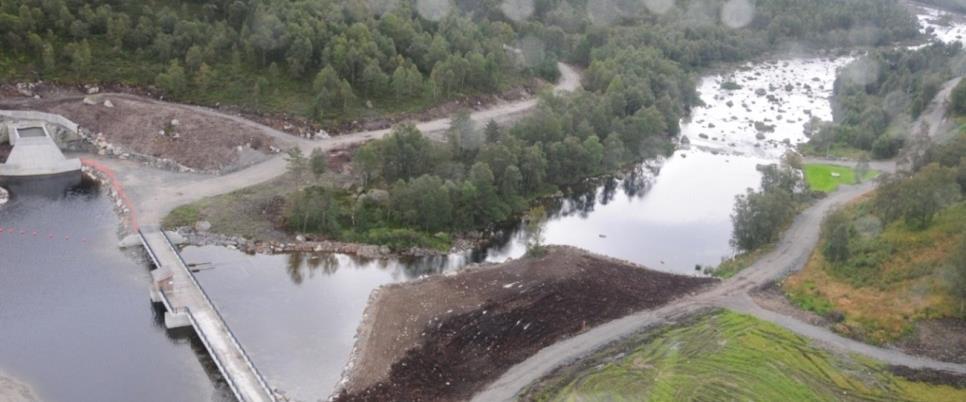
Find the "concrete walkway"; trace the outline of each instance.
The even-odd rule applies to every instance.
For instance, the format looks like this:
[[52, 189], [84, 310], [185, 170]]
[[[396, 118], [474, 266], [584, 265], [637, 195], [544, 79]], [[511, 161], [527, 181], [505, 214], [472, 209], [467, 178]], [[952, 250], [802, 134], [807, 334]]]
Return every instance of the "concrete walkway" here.
[[168, 311], [165, 316], [165, 323], [169, 328], [191, 326], [196, 332], [238, 400], [242, 402], [274, 402], [275, 398], [270, 389], [218, 312], [164, 233], [156, 227], [143, 227], [139, 233], [144, 245], [157, 267], [152, 273], [154, 282], [153, 297], [160, 298]]

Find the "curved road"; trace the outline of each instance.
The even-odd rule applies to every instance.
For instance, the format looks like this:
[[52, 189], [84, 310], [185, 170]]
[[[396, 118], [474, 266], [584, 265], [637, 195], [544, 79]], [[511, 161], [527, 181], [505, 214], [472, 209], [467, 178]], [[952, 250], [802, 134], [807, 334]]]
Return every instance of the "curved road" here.
[[[528, 359], [514, 366], [475, 397], [474, 401], [495, 401], [512, 400], [524, 387], [548, 374], [557, 367], [570, 363], [608, 344], [645, 329], [673, 322], [678, 319], [708, 308], [723, 307], [754, 315], [759, 318], [773, 322], [804, 336], [832, 347], [864, 355], [891, 364], [920, 368], [928, 368], [966, 374], [966, 365], [948, 363], [906, 354], [896, 350], [879, 348], [839, 336], [829, 331], [759, 307], [748, 297], [748, 291], [780, 278], [802, 267], [818, 241], [820, 224], [825, 214], [832, 208], [869, 192], [874, 188], [874, 183], [869, 182], [856, 186], [847, 186], [812, 206], [795, 219], [774, 250], [734, 277], [704, 292], [680, 299], [662, 308], [639, 312], [594, 328], [586, 332], [547, 347]], [[174, 173], [148, 167], [135, 162], [97, 158], [114, 169], [128, 193], [132, 195], [144, 223], [156, 223], [172, 209], [180, 205], [261, 183], [286, 173], [286, 164], [283, 156], [277, 155], [264, 162], [223, 176]], [[389, 133], [388, 129], [353, 133], [322, 140], [302, 139], [243, 118], [202, 107], [165, 103], [215, 117], [224, 118], [257, 128], [288, 146], [297, 146], [307, 153], [316, 148], [331, 150], [383, 137]], [[475, 121], [482, 122], [492, 119], [505, 123], [533, 108], [538, 103], [535, 98], [495, 106], [471, 115]], [[929, 134], [934, 135], [943, 119], [940, 106], [945, 104], [954, 82], [949, 82], [914, 127], [923, 128], [922, 121], [930, 121]], [[580, 75], [569, 66], [559, 64], [561, 79], [553, 90], [557, 93], [573, 91], [579, 88]], [[450, 120], [446, 118], [417, 123], [417, 127], [427, 135], [438, 135], [449, 127]], [[895, 166], [888, 164], [877, 164], [872, 167], [885, 171], [895, 171]]]
[[[893, 365], [939, 370], [966, 375], [966, 365], [940, 361], [925, 357], [911, 355], [898, 350], [878, 347], [840, 336], [825, 328], [809, 324], [795, 318], [762, 308], [751, 299], [748, 292], [758, 287], [775, 281], [803, 268], [819, 239], [821, 223], [827, 213], [838, 205], [844, 204], [872, 191], [877, 183], [869, 181], [859, 185], [846, 186], [810, 207], [798, 216], [781, 238], [775, 249], [735, 276], [702, 293], [687, 296], [658, 309], [639, 312], [604, 324], [581, 334], [546, 347], [526, 360], [514, 366], [474, 397], [473, 401], [485, 402], [514, 400], [519, 392], [559, 367], [569, 364], [607, 345], [649, 328], [669, 324], [697, 312], [717, 307], [735, 310], [778, 325], [830, 348], [858, 354]], [[913, 135], [923, 135], [942, 142], [938, 136], [948, 129], [945, 114], [951, 92], [962, 78], [957, 78], [947, 82], [913, 126]], [[893, 173], [908, 166], [891, 161], [877, 161], [869, 163], [871, 168], [888, 173]], [[855, 162], [812, 158], [807, 161], [853, 166]]]
[[782, 237], [775, 249], [735, 276], [702, 293], [687, 296], [658, 309], [639, 312], [604, 324], [581, 334], [549, 346], [510, 369], [474, 397], [472, 401], [489, 402], [514, 400], [519, 392], [532, 383], [549, 374], [558, 367], [569, 364], [609, 344], [650, 328], [671, 323], [697, 312], [716, 307], [724, 307], [751, 315], [774, 323], [827, 346], [873, 358], [889, 364], [907, 366], [913, 368], [926, 368], [966, 374], [966, 365], [950, 363], [909, 355], [897, 350], [880, 348], [840, 336], [828, 330], [757, 306], [747, 294], [750, 290], [781, 278], [803, 267], [818, 241], [821, 221], [829, 210], [874, 190], [875, 183], [867, 182], [861, 185], [845, 187], [814, 205], [798, 216]]
[[[107, 158], [91, 157], [113, 169], [138, 208], [141, 223], [150, 224], [160, 222], [163, 217], [175, 207], [213, 196], [230, 192], [267, 181], [286, 173], [285, 155], [275, 155], [268, 160], [231, 173], [219, 176], [174, 173], [152, 168], [133, 162]], [[391, 129], [357, 132], [319, 140], [302, 139], [241, 117], [198, 106], [176, 104], [163, 102], [167, 105], [187, 109], [214, 117], [227, 119], [256, 128], [278, 140], [282, 146], [298, 146], [306, 154], [317, 148], [328, 150], [343, 148], [386, 136]], [[492, 119], [500, 123], [511, 121], [535, 107], [538, 101], [535, 97], [523, 100], [499, 104], [484, 110], [471, 113], [472, 120], [483, 123]], [[554, 88], [555, 93], [573, 92], [580, 87], [580, 75], [575, 69], [562, 63], [557, 63], [562, 75]], [[427, 136], [440, 136], [450, 125], [450, 118], [442, 118], [415, 124]], [[140, 101], [162, 102], [138, 97]], [[112, 96], [130, 96], [121, 94], [108, 94]]]

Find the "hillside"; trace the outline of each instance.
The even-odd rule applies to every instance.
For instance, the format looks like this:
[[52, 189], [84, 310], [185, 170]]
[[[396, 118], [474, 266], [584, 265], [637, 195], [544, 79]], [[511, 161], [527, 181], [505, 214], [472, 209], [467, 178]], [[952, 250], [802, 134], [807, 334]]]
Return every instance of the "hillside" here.
[[885, 177], [875, 194], [831, 214], [824, 223], [822, 240], [803, 271], [787, 279], [783, 285], [790, 299], [801, 307], [826, 317], [838, 332], [875, 343], [897, 343], [925, 353], [959, 361], [966, 361], [962, 346], [966, 344], [961, 331], [966, 313], [966, 205], [962, 194], [966, 186], [966, 153], [962, 152], [966, 136], [961, 134], [956, 141], [936, 147], [920, 164], [928, 163], [913, 174], [903, 177]]

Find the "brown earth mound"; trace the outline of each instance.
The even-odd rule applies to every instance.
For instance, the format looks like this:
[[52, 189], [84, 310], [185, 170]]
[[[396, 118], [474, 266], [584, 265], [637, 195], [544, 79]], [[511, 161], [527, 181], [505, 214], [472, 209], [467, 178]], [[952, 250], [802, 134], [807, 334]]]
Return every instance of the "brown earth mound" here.
[[[0, 101], [0, 108], [43, 111], [62, 115], [94, 133], [102, 133], [107, 142], [134, 152], [154, 157], [170, 159], [190, 168], [206, 171], [218, 171], [229, 170], [259, 161], [268, 153], [274, 139], [257, 128], [224, 118], [203, 114], [184, 107], [156, 102], [131, 95], [116, 96], [108, 95], [92, 96], [98, 103], [91, 105], [85, 104], [81, 96], [71, 96], [58, 99], [19, 99], [9, 102]], [[113, 107], [103, 105], [108, 99]], [[177, 125], [170, 124], [176, 120]]]
[[346, 376], [347, 381], [338, 401], [412, 401], [465, 400], [510, 367], [549, 345], [599, 324], [644, 309], [656, 307], [711, 283], [713, 279], [688, 277], [657, 272], [572, 248], [554, 247], [543, 258], [526, 258], [495, 266], [473, 270], [449, 277], [434, 277], [420, 282], [388, 286], [377, 291], [367, 311], [367, 316], [359, 332], [356, 357]]

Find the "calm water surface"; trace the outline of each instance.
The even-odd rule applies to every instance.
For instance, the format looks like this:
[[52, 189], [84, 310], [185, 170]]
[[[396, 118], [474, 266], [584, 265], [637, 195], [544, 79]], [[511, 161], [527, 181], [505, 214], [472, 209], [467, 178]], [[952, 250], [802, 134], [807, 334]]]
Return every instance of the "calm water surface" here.
[[0, 327], [0, 371], [30, 385], [42, 400], [54, 402], [201, 401], [230, 401], [202, 364], [208, 359], [196, 351], [198, 347], [187, 335], [173, 336], [164, 329], [148, 297], [150, 279], [148, 267], [118, 250], [116, 233], [118, 221], [109, 201], [94, 184], [87, 182], [67, 190], [63, 183], [33, 183], [23, 186], [12, 186], [14, 197], [9, 204], [0, 207]]
[[[550, 207], [551, 215], [545, 225], [546, 243], [572, 245], [643, 264], [659, 270], [695, 275], [695, 265], [713, 266], [734, 252], [729, 245], [731, 229], [730, 215], [735, 196], [759, 185], [760, 176], [755, 165], [774, 162], [793, 144], [806, 140], [802, 126], [812, 116], [830, 120], [831, 113], [828, 101], [836, 68], [847, 62], [848, 58], [830, 60], [810, 58], [751, 64], [733, 74], [705, 76], [697, 89], [707, 106], [695, 109], [690, 120], [682, 123], [682, 133], [692, 144], [659, 161], [652, 161], [619, 178], [568, 195]], [[353, 347], [354, 337], [372, 290], [382, 285], [456, 269], [472, 261], [498, 262], [524, 255], [525, 234], [517, 230], [497, 245], [470, 255], [455, 254], [448, 257], [413, 261], [365, 261], [342, 255], [249, 255], [223, 247], [187, 247], [183, 253], [186, 260], [202, 269], [197, 276], [269, 382], [297, 400], [312, 401], [328, 396], [337, 384]], [[757, 121], [776, 126], [776, 130], [759, 140], [753, 124]], [[723, 80], [737, 81], [743, 88], [732, 92], [719, 89]], [[774, 100], [755, 92], [763, 88]]]
[[[147, 301], [148, 273], [144, 265], [133, 261], [115, 249], [115, 219], [105, 198], [89, 188], [66, 196], [44, 197], [21, 196], [0, 211], [0, 226], [22, 227], [55, 234], [54, 240], [2, 233], [0, 241], [0, 370], [35, 385], [42, 397], [53, 401], [170, 400], [217, 400], [224, 397], [224, 390], [215, 386], [202, 362], [208, 360], [187, 337], [172, 337], [159, 326], [155, 311]], [[697, 91], [708, 106], [697, 108], [682, 125], [682, 134], [690, 143], [663, 160], [649, 162], [626, 175], [568, 195], [551, 207], [544, 234], [548, 243], [575, 245], [670, 272], [695, 275], [695, 265], [712, 266], [734, 253], [728, 243], [731, 229], [730, 214], [735, 195], [758, 186], [757, 164], [774, 163], [790, 146], [806, 140], [802, 126], [813, 116], [829, 121], [831, 113], [828, 101], [836, 69], [851, 60], [851, 56], [832, 59], [794, 58], [745, 65], [733, 72], [702, 77]], [[343, 255], [249, 255], [223, 247], [187, 247], [183, 257], [199, 267], [198, 277], [271, 385], [304, 402], [324, 399], [334, 389], [351, 352], [355, 333], [371, 291], [382, 285], [455, 270], [472, 261], [502, 261], [524, 255], [524, 233], [516, 231], [488, 250], [415, 261], [366, 261]], [[942, 26], [939, 12], [924, 10], [919, 17], [924, 27], [932, 26], [939, 41], [962, 41], [963, 24]], [[724, 81], [738, 82], [742, 89], [728, 91], [720, 89]], [[757, 132], [754, 122], [775, 126], [774, 132]]]

